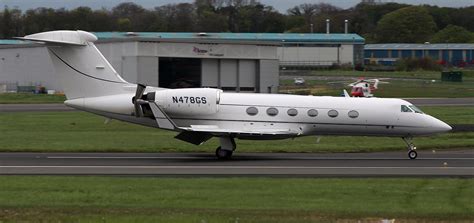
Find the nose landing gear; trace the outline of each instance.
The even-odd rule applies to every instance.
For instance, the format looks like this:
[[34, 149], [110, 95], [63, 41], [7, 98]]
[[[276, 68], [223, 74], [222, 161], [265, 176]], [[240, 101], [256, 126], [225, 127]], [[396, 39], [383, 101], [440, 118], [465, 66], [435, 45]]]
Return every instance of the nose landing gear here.
[[411, 159], [416, 159], [417, 157], [416, 147], [412, 142], [412, 137], [410, 136], [406, 137], [402, 137], [402, 138], [405, 142], [407, 144], [408, 150], [408, 157]]

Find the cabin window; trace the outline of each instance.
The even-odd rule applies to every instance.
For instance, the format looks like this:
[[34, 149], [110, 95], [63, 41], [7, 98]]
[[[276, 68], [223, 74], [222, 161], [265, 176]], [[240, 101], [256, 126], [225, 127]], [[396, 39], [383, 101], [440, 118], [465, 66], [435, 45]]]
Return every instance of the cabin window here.
[[318, 111], [314, 109], [310, 109], [310, 111], [309, 109], [307, 113], [308, 115], [308, 116], [312, 117], [316, 117], [318, 115]]
[[275, 108], [272, 107], [267, 109], [267, 114], [271, 116], [276, 116], [278, 114], [278, 110]]
[[295, 116], [299, 113], [298, 112], [296, 109], [292, 108], [288, 110], [287, 113], [289, 116]]
[[405, 105], [401, 105], [401, 112], [412, 112], [412, 111], [409, 107]]
[[353, 110], [352, 110], [348, 112], [348, 116], [351, 118], [356, 118], [360, 115], [359, 114], [357, 111]]
[[334, 110], [329, 110], [328, 112], [328, 116], [334, 118], [338, 116], [338, 111]]
[[409, 105], [409, 106], [411, 109], [412, 110], [416, 113], [424, 114], [422, 113], [424, 112], [420, 111], [422, 110], [417, 107], [413, 105]]
[[255, 107], [248, 107], [246, 111], [248, 115], [249, 115], [253, 116], [258, 114], [258, 109]]

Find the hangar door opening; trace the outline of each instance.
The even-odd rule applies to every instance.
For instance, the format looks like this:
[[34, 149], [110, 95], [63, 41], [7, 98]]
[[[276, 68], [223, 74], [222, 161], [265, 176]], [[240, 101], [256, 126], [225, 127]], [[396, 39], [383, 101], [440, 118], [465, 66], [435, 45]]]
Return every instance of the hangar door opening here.
[[201, 59], [189, 58], [181, 58], [159, 57], [159, 87], [170, 88], [184, 88], [201, 87]]

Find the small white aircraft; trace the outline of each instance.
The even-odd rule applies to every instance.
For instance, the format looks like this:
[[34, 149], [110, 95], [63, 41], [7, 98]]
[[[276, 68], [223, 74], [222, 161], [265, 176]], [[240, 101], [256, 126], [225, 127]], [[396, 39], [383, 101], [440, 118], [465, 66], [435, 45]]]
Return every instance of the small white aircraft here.
[[451, 126], [423, 112], [409, 102], [398, 99], [340, 97], [237, 93], [226, 93], [219, 89], [201, 88], [168, 89], [129, 83], [118, 74], [100, 52], [93, 43], [98, 37], [85, 31], [51, 31], [19, 37], [19, 39], [44, 43], [47, 47], [57, 75], [67, 97], [65, 104], [71, 107], [115, 119], [178, 132], [176, 138], [196, 145], [200, 145], [213, 137], [219, 137], [220, 145], [216, 150], [216, 156], [220, 159], [229, 159], [236, 148], [234, 139], [267, 140], [291, 138], [312, 135], [334, 135], [383, 136], [400, 137], [407, 143], [409, 159], [417, 158], [416, 148], [412, 142], [412, 136], [436, 134], [451, 131]]

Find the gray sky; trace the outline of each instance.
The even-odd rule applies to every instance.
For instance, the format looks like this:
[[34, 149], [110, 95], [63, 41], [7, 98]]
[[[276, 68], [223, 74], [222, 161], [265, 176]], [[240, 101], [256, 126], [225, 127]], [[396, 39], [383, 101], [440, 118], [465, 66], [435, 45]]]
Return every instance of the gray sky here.
[[[79, 6], [88, 6], [94, 9], [98, 9], [104, 7], [109, 9], [122, 2], [129, 2], [133, 0], [99, 0], [101, 1], [93, 0], [0, 0], [0, 6], [7, 6], [11, 8], [17, 7], [23, 10], [40, 7], [46, 7], [59, 8], [63, 7], [68, 8], [75, 8]], [[263, 3], [274, 7], [281, 12], [286, 12], [287, 9], [299, 4], [308, 3], [318, 3], [323, 2], [332, 4], [344, 8], [349, 8], [360, 2], [360, 0], [259, 0]], [[392, 2], [407, 3], [416, 5], [421, 4], [425, 4], [436, 5], [446, 7], [457, 7], [474, 6], [474, 0], [382, 0], [385, 2]], [[132, 2], [136, 2], [146, 8], [153, 8], [164, 4], [186, 2], [194, 2], [191, 0], [136, 0]]]

